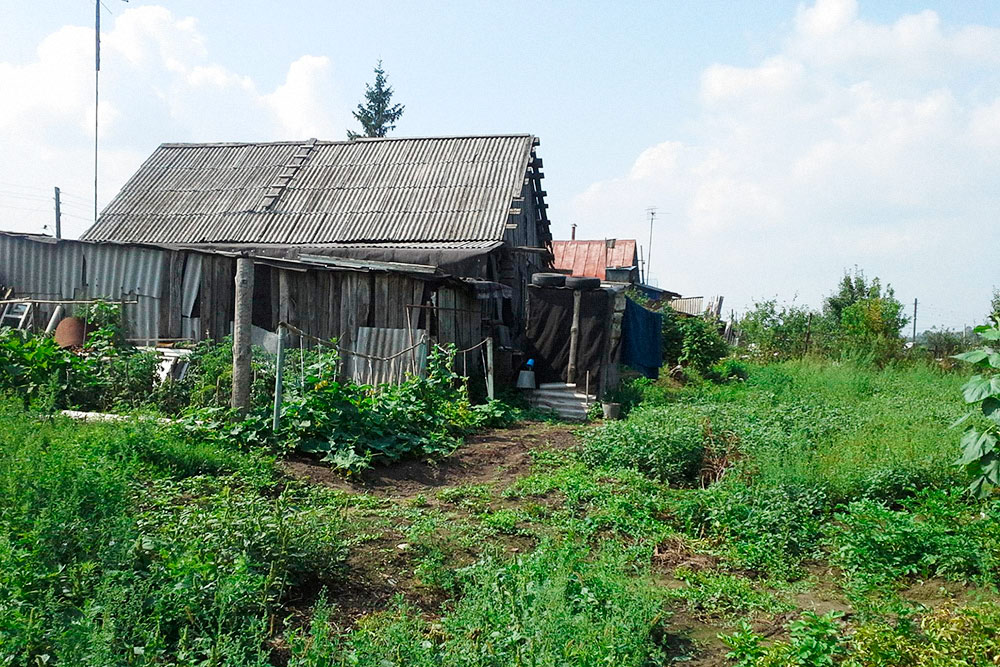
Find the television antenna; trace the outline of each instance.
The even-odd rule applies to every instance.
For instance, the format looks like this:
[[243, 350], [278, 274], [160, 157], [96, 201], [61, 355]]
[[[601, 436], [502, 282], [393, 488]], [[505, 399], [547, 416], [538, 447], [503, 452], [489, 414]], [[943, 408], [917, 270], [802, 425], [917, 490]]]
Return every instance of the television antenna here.
[[[100, 0], [95, 0], [95, 95], [94, 99], [95, 103], [95, 119], [94, 126], [95, 130], [94, 143], [94, 222], [97, 222], [98, 212], [98, 163], [99, 95], [100, 51], [100, 28], [101, 10], [102, 4], [108, 12], [112, 11]], [[123, 0], [125, 3], [129, 0]]]
[[646, 283], [649, 284], [650, 277], [649, 274], [649, 266], [651, 262], [653, 229], [655, 218], [659, 208], [655, 206], [650, 206], [645, 209], [649, 219], [650, 228], [649, 237], [649, 243], [647, 247], [647, 254], [645, 264]]

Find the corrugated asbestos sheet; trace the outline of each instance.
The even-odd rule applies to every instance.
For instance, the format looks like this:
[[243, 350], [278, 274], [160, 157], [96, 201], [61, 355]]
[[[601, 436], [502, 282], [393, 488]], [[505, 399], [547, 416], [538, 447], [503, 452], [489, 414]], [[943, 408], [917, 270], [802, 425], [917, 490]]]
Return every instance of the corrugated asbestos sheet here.
[[606, 278], [605, 267], [636, 267], [636, 241], [632, 239], [608, 239], [606, 240], [560, 240], [552, 242], [555, 268], [570, 271], [572, 276], [580, 276]]
[[172, 244], [230, 243], [247, 244], [297, 244], [415, 242], [452, 243], [502, 241], [515, 198], [521, 196], [535, 138], [529, 135], [361, 140], [350, 142], [291, 142], [256, 144], [162, 144], [118, 194], [83, 239]]
[[23, 296], [29, 293], [39, 299], [67, 300], [75, 298], [75, 290], [83, 285], [84, 250], [80, 244], [69, 242], [60, 242], [44, 237], [0, 234], [0, 285], [14, 288], [17, 295]]
[[426, 369], [427, 353], [426, 335], [424, 331], [394, 328], [359, 327], [353, 351], [361, 355], [387, 360], [370, 359], [345, 353], [345, 365], [348, 373], [356, 383], [376, 385], [386, 383], [398, 384], [404, 380], [408, 374], [423, 375]]
[[[138, 338], [154, 339], [158, 337], [161, 287], [165, 252], [159, 250], [113, 244], [93, 244], [6, 234], [0, 234], [0, 284], [14, 288], [16, 296], [58, 300], [98, 298], [114, 301], [125, 300], [138, 300], [138, 304], [125, 306], [131, 336]], [[47, 314], [53, 308], [44, 308]]]

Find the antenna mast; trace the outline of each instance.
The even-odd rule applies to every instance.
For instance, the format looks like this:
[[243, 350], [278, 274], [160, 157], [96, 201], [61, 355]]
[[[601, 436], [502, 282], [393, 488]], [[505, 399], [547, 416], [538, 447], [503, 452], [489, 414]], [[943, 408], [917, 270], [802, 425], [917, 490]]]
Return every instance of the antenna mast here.
[[651, 263], [652, 249], [653, 226], [658, 207], [652, 206], [645, 209], [649, 216], [650, 229], [649, 238], [649, 243], [647, 247], [647, 255], [645, 265], [646, 281], [649, 285], [649, 264]]

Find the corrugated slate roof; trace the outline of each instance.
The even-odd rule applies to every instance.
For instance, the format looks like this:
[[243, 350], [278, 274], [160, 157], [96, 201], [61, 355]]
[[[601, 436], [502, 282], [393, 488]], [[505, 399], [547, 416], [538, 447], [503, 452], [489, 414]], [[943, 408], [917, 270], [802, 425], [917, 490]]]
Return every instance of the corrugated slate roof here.
[[502, 240], [514, 198], [520, 197], [536, 140], [531, 134], [407, 139], [364, 139], [348, 142], [309, 141], [305, 142], [190, 144], [162, 144], [105, 209], [96, 224], [83, 235], [82, 239], [169, 244], [258, 244], [403, 243], [430, 242], [448, 244]]
[[552, 242], [555, 268], [566, 271], [570, 271], [572, 276], [580, 276], [606, 278], [605, 271], [607, 267], [621, 268], [636, 266], [636, 241], [632, 239], [608, 239], [606, 240], [557, 240]]

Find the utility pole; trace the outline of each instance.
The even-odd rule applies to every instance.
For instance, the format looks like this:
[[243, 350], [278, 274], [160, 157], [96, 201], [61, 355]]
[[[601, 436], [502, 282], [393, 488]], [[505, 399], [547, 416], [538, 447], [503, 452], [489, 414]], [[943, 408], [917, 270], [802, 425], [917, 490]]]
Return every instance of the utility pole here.
[[59, 186], [54, 188], [55, 212], [55, 239], [61, 239], [61, 209], [60, 190]]
[[234, 325], [232, 391], [231, 405], [241, 419], [246, 416], [250, 405], [252, 305], [254, 282], [254, 266], [252, 257], [244, 255], [237, 258], [235, 285], [235, 308]]
[[916, 344], [917, 332], [917, 309], [918, 301], [915, 297], [913, 307], [913, 316], [912, 341], [914, 345]]

